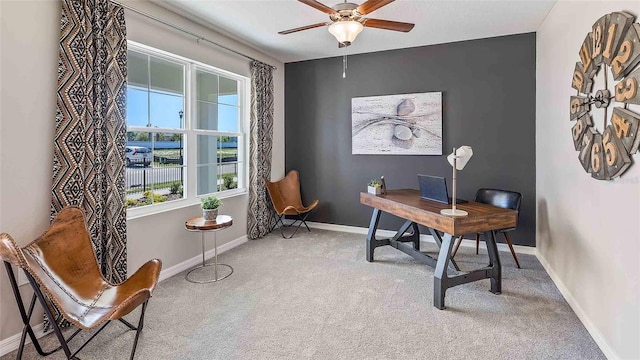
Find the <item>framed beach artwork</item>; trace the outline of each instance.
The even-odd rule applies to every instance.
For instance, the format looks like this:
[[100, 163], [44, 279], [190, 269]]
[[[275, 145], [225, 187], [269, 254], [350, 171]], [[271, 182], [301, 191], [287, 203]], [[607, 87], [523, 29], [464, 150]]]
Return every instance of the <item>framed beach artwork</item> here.
[[352, 154], [420, 155], [442, 155], [442, 92], [437, 92], [352, 98]]

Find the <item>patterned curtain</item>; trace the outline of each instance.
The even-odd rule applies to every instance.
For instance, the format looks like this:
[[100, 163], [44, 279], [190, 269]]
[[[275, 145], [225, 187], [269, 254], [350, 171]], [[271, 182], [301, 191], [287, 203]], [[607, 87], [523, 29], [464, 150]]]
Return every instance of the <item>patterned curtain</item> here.
[[273, 66], [254, 60], [251, 64], [251, 104], [250, 127], [249, 196], [248, 221], [248, 239], [257, 239], [269, 233], [273, 219], [271, 206], [266, 189], [265, 180], [270, 177], [271, 169], [274, 109], [273, 104]]
[[62, 0], [62, 6], [59, 54], [56, 123], [55, 129], [51, 215], [52, 219], [62, 208], [72, 205], [80, 206], [85, 212], [91, 237], [100, 267], [107, 280], [114, 283], [125, 281], [127, 273], [126, 248], [125, 166], [126, 124], [126, 88], [127, 56], [126, 31], [123, 8], [106, 0]]

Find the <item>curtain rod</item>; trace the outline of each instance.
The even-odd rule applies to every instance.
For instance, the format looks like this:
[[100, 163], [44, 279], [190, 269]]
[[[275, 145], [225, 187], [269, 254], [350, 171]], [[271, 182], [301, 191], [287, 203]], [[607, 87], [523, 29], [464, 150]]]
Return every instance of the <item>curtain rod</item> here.
[[[215, 42], [197, 34], [161, 19], [120, 2], [111, 0], [110, 2], [138, 14], [163, 24], [174, 29], [182, 32], [196, 38], [196, 40], [199, 44], [200, 41], [206, 42], [223, 49], [227, 51], [248, 59], [261, 62], [263, 62], [254, 58], [238, 51], [232, 49], [228, 47]], [[277, 70], [277, 67], [267, 64], [275, 70]]]

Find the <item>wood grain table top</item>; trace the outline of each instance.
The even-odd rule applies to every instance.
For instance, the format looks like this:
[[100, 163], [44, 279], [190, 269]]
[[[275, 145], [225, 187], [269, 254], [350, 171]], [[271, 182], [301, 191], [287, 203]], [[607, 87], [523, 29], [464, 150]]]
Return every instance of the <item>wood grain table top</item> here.
[[185, 222], [185, 228], [188, 230], [204, 231], [213, 230], [218, 230], [229, 227], [233, 224], [233, 220], [231, 216], [227, 215], [218, 215], [215, 221], [207, 221], [202, 217], [198, 217], [190, 219]]
[[363, 204], [431, 228], [456, 236], [480, 232], [516, 227], [518, 211], [506, 209], [482, 203], [472, 202], [457, 204], [457, 208], [468, 212], [467, 216], [457, 217], [442, 215], [439, 210], [451, 208], [451, 204], [446, 204], [420, 198], [419, 190], [411, 189], [403, 189], [399, 190], [388, 190], [386, 195], [377, 195], [361, 192], [359, 201]]

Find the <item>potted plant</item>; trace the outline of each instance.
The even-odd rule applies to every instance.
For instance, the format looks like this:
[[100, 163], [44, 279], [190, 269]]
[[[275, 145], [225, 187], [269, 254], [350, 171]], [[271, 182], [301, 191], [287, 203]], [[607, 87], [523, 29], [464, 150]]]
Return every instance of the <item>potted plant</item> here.
[[219, 207], [222, 206], [222, 202], [214, 195], [212, 195], [201, 199], [201, 204], [203, 211], [203, 217], [205, 221], [215, 221], [217, 217]]
[[368, 193], [379, 195], [381, 194], [381, 183], [379, 180], [373, 179], [375, 180], [371, 180], [368, 185]]

